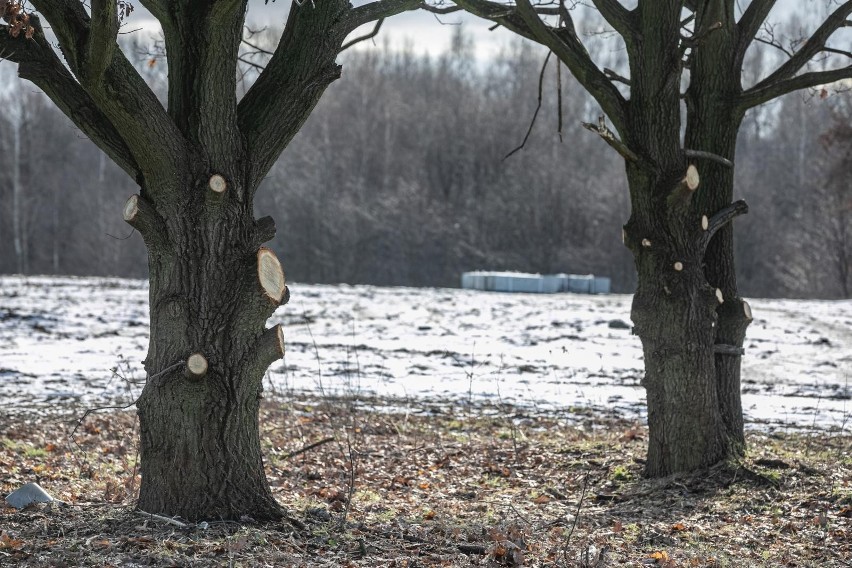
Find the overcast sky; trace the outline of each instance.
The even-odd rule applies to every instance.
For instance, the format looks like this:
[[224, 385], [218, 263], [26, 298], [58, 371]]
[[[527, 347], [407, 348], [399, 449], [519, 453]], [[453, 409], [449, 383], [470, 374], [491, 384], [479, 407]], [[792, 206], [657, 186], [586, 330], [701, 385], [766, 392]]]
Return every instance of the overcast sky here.
[[[469, 37], [473, 38], [478, 60], [485, 60], [511, 38], [512, 34], [500, 28], [492, 32], [488, 30], [491, 23], [471, 16], [456, 14], [437, 17], [426, 12], [409, 12], [386, 20], [376, 42], [389, 41], [394, 45], [400, 45], [406, 40], [413, 43], [416, 52], [437, 54], [445, 51], [456, 25], [463, 25]], [[280, 0], [266, 4], [263, 0], [250, 0], [247, 21], [253, 25], [268, 26], [283, 26], [290, 6], [289, 0]], [[807, 3], [807, 16], [819, 17], [829, 4], [831, 0], [779, 0], [770, 17], [774, 21], [786, 20], [796, 7]], [[157, 29], [158, 25], [139, 3], [134, 2], [135, 11], [127, 23], [127, 30], [142, 27], [148, 30]], [[370, 43], [359, 44], [360, 49], [368, 48]], [[366, 0], [355, 0], [356, 5], [365, 4]], [[582, 19], [582, 8], [578, 8], [578, 19]], [[741, 6], [748, 6], [748, 0], [741, 0]], [[630, 5], [630, 1], [624, 1], [624, 5]]]

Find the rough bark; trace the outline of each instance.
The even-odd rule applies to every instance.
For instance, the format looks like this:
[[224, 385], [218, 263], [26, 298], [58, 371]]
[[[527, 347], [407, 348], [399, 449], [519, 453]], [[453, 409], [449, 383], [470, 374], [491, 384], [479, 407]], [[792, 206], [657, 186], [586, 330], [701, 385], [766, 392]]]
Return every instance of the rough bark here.
[[[691, 73], [701, 79], [692, 81], [686, 95], [688, 119], [685, 137], [685, 147], [709, 153], [725, 160], [701, 160], [703, 182], [711, 191], [698, 192], [695, 205], [697, 213], [708, 219], [706, 250], [703, 261], [705, 277], [711, 286], [720, 289], [725, 301], [716, 308], [718, 318], [714, 343], [742, 349], [747, 327], [751, 320], [743, 317], [743, 301], [739, 296], [733, 250], [733, 230], [729, 220], [716, 219], [722, 227], [711, 226], [715, 214], [731, 206], [734, 192], [734, 162], [737, 135], [743, 116], [734, 104], [740, 92], [740, 69], [735, 63], [738, 56], [738, 39], [734, 19], [733, 6], [715, 1], [696, 11], [696, 29], [707, 29], [719, 21], [722, 26], [707, 35], [691, 51]], [[717, 352], [714, 360], [720, 413], [729, 455], [741, 455], [745, 445], [741, 399], [741, 355]]]
[[[280, 512], [265, 481], [258, 430], [257, 415], [262, 378], [270, 359], [257, 353], [264, 336], [265, 321], [280, 304], [262, 293], [256, 249], [251, 251], [258, 238], [250, 208], [234, 199], [211, 202], [205, 199], [209, 173], [198, 170], [189, 184], [196, 189], [194, 200], [154, 205], [135, 195], [128, 202], [123, 215], [142, 234], [149, 248], [151, 323], [151, 343], [145, 364], [150, 378], [138, 403], [141, 431], [141, 471], [143, 480], [138, 507], [148, 512], [179, 515], [187, 519], [238, 519], [245, 514], [256, 519], [276, 517]], [[181, 362], [187, 363], [162, 376], [158, 373]]]

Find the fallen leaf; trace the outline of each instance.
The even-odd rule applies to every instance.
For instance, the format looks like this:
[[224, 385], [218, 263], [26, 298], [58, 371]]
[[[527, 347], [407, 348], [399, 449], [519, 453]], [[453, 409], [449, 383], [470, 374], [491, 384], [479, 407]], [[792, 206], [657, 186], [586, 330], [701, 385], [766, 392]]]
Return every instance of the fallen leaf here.
[[544, 504], [550, 502], [550, 498], [546, 495], [545, 494], [541, 494], [532, 501], [536, 504]]
[[5, 532], [0, 535], [0, 550], [5, 549], [17, 550], [22, 547], [24, 543], [23, 540], [16, 539], [10, 536]]
[[688, 529], [684, 523], [680, 522], [679, 523], [673, 524], [671, 527], [671, 531], [676, 532], [682, 532], [688, 530]]

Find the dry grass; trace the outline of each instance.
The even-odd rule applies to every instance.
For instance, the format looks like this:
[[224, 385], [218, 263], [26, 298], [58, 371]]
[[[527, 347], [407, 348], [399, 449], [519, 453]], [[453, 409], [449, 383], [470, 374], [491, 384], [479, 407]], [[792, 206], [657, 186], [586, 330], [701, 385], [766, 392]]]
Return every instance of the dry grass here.
[[[69, 507], [0, 510], [0, 565], [45, 566], [670, 566], [852, 566], [852, 437], [821, 434], [749, 434], [750, 456], [740, 464], [724, 464], [699, 474], [648, 481], [641, 476], [646, 433], [641, 427], [611, 419], [570, 424], [544, 416], [525, 416], [516, 408], [463, 409], [446, 405], [437, 413], [416, 414], [352, 411], [347, 401], [305, 400], [264, 405], [262, 423], [269, 479], [277, 498], [290, 511], [290, 519], [274, 524], [211, 522], [205, 527], [182, 528], [145, 517], [131, 508], [140, 481], [136, 475], [135, 415], [130, 412], [92, 416], [72, 439], [74, 416], [0, 417], [0, 493], [5, 494], [34, 479]], [[326, 437], [333, 440], [294, 456], [287, 455]]]

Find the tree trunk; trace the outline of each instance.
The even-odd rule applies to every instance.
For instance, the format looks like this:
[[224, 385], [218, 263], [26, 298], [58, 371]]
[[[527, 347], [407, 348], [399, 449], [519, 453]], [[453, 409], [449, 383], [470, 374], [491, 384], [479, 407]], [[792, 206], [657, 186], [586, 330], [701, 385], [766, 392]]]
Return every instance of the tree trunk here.
[[[740, 65], [732, 63], [737, 59], [737, 35], [727, 31], [734, 28], [733, 6], [721, 3], [710, 3], [696, 11], [696, 29], [709, 29], [718, 22], [722, 28], [709, 34], [696, 46], [692, 55], [691, 73], [701, 77], [701, 81], [691, 81], [685, 97], [688, 118], [684, 141], [685, 147], [694, 151], [707, 152], [727, 160], [727, 164], [717, 160], [701, 159], [699, 164], [705, 190], [698, 192], [694, 205], [696, 212], [710, 217], [731, 206], [734, 194], [734, 162], [738, 132], [745, 112], [734, 105], [741, 92]], [[732, 225], [728, 223], [718, 228], [707, 243], [703, 263], [705, 277], [712, 287], [720, 289], [724, 299], [717, 309], [715, 372], [722, 424], [731, 455], [742, 455], [745, 447], [741, 398], [741, 364], [746, 330], [751, 321], [751, 309], [739, 295], [736, 276]]]
[[151, 324], [150, 348], [145, 363], [149, 378], [137, 404], [141, 430], [141, 486], [138, 507], [142, 511], [180, 516], [188, 520], [213, 519], [239, 519], [246, 515], [257, 520], [277, 518], [282, 514], [266, 482], [259, 438], [258, 415], [263, 375], [269, 364], [283, 356], [283, 338], [280, 325], [265, 331], [265, 321], [287, 297], [283, 271], [273, 252], [258, 246], [273, 236], [274, 228], [269, 217], [255, 223], [249, 205], [225, 195], [239, 190], [228, 186], [224, 177], [197, 175], [193, 181], [193, 195], [182, 204], [161, 204], [159, 210], [140, 196], [132, 196], [125, 206], [124, 218], [142, 233], [149, 251]]
[[684, 175], [651, 175], [638, 171], [638, 167], [628, 167], [628, 179], [634, 200], [632, 217], [625, 227], [625, 244], [633, 251], [638, 275], [638, 289], [634, 296], [631, 316], [643, 345], [646, 371], [643, 384], [647, 392], [649, 443], [646, 471], [648, 475], [659, 476], [681, 471], [690, 471], [711, 465], [727, 457], [729, 448], [723, 432], [714, 356], [715, 337], [721, 293], [706, 281], [702, 261], [706, 232], [702, 218], [691, 209], [690, 204], [699, 182], [695, 169], [683, 166]]

